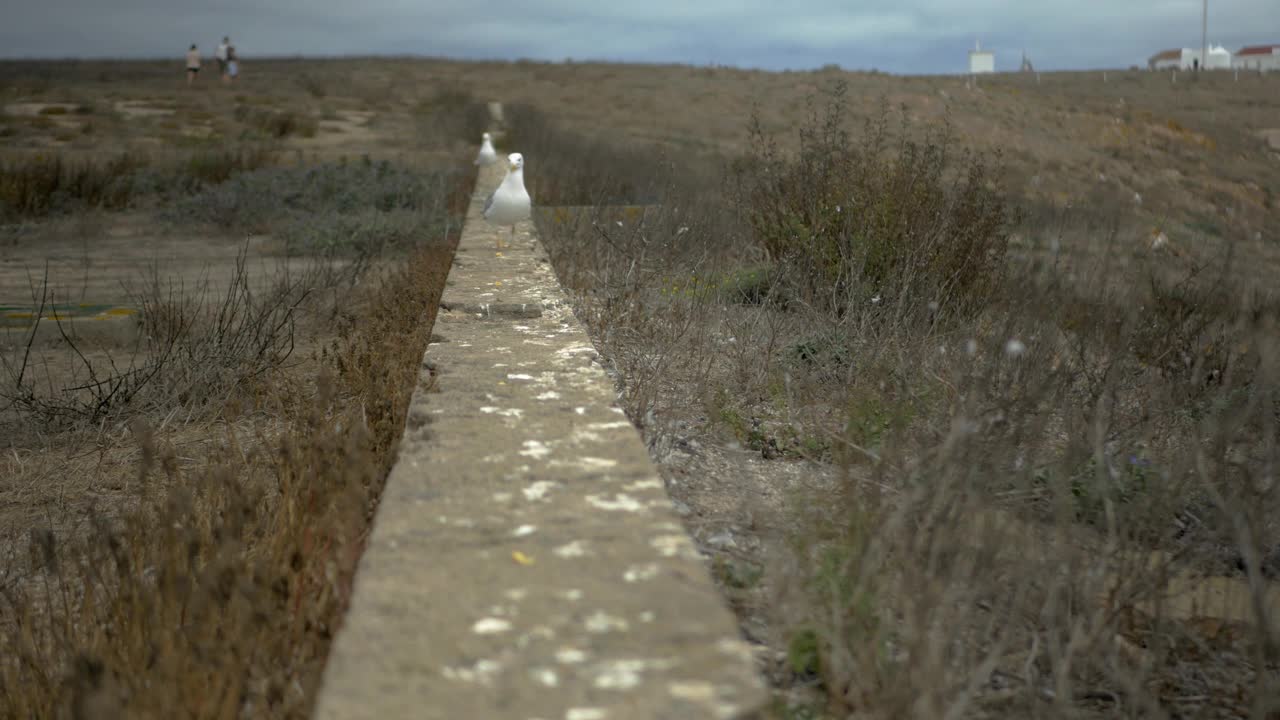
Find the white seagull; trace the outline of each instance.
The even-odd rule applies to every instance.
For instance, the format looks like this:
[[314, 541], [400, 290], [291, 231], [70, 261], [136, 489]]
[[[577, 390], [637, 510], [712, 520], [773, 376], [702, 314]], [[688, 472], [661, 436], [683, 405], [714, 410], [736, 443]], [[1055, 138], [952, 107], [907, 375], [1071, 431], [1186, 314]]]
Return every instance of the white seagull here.
[[481, 166], [487, 166], [497, 161], [497, 155], [491, 141], [491, 134], [486, 131], [483, 135], [482, 145], [476, 158], [474, 164]]
[[[508, 156], [508, 171], [502, 182], [487, 199], [483, 211], [483, 216], [486, 221], [498, 225], [511, 225], [511, 237], [514, 244], [515, 224], [531, 217], [531, 199], [525, 187], [523, 179], [523, 156], [519, 153], [513, 153]], [[497, 249], [502, 249], [500, 235], [497, 239]]]

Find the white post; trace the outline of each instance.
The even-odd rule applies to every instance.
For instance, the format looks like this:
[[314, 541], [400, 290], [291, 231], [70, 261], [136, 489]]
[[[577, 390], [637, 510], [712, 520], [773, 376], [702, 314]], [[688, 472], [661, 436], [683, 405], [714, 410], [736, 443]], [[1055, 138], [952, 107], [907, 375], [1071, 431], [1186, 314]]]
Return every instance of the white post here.
[[1102, 76], [1104, 84], [1108, 83], [1107, 82], [1107, 73], [1108, 72], [1104, 71]]
[[1208, 0], [1203, 0], [1202, 27], [1202, 53], [1200, 57], [1199, 70], [1206, 70], [1208, 58], [1207, 49], [1207, 6]]

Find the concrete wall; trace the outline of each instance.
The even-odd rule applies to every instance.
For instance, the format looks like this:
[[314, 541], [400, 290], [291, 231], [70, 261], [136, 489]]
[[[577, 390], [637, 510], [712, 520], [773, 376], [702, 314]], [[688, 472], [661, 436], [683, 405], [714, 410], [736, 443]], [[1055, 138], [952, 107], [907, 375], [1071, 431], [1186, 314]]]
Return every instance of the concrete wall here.
[[970, 74], [989, 73], [994, 73], [994, 54], [991, 52], [969, 52], [969, 70]]
[[500, 251], [494, 245], [510, 231], [484, 222], [480, 208], [505, 171], [502, 164], [483, 167], [408, 415], [398, 457], [387, 482], [356, 577], [352, 603], [333, 645], [317, 702], [316, 720], [413, 718], [417, 720], [637, 720], [646, 719], [731, 720], [753, 716], [769, 697], [754, 657], [677, 513], [639, 435], [615, 403], [616, 394], [528, 222], [519, 223], [516, 242]]

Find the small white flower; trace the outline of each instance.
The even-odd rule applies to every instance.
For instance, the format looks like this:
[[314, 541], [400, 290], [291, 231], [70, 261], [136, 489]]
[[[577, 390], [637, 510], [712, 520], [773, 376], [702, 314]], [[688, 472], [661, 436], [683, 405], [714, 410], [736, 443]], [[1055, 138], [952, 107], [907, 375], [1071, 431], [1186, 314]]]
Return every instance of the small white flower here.
[[1012, 357], [1017, 357], [1021, 355], [1026, 351], [1026, 347], [1024, 343], [1016, 338], [1011, 338], [1006, 343], [1005, 350], [1008, 355]]
[[971, 356], [975, 355], [978, 349], [978, 345], [976, 339], [970, 339], [966, 341], [965, 349], [966, 353]]
[[881, 296], [880, 295], [876, 295], [871, 299], [871, 303], [874, 305], [878, 305], [879, 304], [881, 300]]

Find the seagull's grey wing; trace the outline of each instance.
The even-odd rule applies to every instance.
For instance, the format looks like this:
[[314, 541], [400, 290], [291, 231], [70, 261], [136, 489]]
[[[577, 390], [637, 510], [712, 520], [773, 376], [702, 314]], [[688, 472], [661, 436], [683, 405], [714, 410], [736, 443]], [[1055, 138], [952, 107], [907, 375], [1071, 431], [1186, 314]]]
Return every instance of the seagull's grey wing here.
[[486, 201], [481, 215], [487, 218], [492, 207], [493, 207], [497, 193], [497, 189], [490, 193]]

